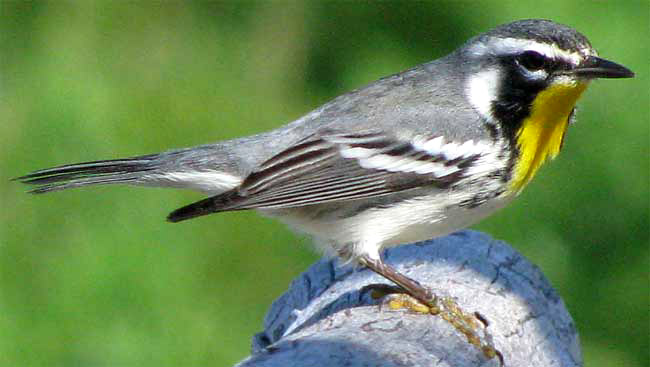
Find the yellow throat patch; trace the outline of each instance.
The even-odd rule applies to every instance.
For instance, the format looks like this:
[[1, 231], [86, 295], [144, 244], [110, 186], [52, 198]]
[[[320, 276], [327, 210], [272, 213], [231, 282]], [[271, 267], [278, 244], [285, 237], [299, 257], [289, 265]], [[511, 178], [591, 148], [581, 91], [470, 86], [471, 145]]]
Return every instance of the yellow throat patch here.
[[516, 142], [519, 148], [520, 156], [515, 165], [513, 178], [510, 185], [509, 191], [513, 193], [519, 193], [533, 177], [542, 164], [549, 158], [555, 158], [560, 150], [563, 138], [567, 128], [569, 116], [577, 101], [588, 85], [585, 81], [572, 84], [560, 84], [552, 85], [539, 93], [533, 102], [530, 116], [524, 120], [516, 135]]

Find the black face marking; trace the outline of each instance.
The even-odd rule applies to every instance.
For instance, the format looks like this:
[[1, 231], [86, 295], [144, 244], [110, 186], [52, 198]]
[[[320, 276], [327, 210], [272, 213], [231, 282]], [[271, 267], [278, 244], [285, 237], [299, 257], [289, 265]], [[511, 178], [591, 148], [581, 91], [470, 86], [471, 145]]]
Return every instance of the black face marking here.
[[[499, 82], [499, 93], [491, 108], [492, 115], [502, 123], [502, 130], [498, 132], [512, 142], [524, 119], [530, 115], [532, 103], [539, 92], [546, 88], [557, 75], [567, 74], [561, 72], [573, 69], [575, 65], [568, 61], [561, 58], [553, 58], [538, 51], [529, 49], [522, 49], [519, 53], [499, 55], [491, 54], [488, 63], [497, 62], [500, 66], [502, 78]], [[592, 50], [592, 46], [584, 35], [569, 27], [548, 20], [534, 19], [528, 19], [502, 25], [471, 40], [467, 43], [488, 44], [496, 39], [514, 39], [550, 45], [566, 52], [581, 55]]]
[[[555, 60], [533, 50], [525, 50], [518, 54], [500, 56], [497, 60], [501, 66], [502, 71], [498, 98], [492, 104], [492, 112], [495, 118], [501, 122], [491, 134], [498, 134], [506, 139], [510, 147], [510, 156], [506, 158], [510, 169], [514, 167], [519, 151], [517, 143], [517, 134], [526, 118], [531, 114], [532, 104], [539, 93], [550, 85], [557, 72], [573, 67], [569, 62], [561, 59]], [[469, 206], [477, 205], [473, 203]]]
[[547, 86], [547, 79], [532, 79], [520, 67], [518, 59], [519, 55], [500, 57], [500, 61], [503, 71], [500, 86], [499, 95], [493, 103], [492, 107], [494, 116], [503, 123], [504, 133], [509, 137], [513, 137], [516, 132], [525, 118], [530, 115], [531, 106], [537, 94]]
[[525, 118], [530, 115], [532, 104], [538, 93], [550, 85], [557, 72], [567, 70], [573, 67], [569, 62], [561, 59], [553, 59], [532, 50], [526, 50], [518, 54], [501, 56], [497, 59], [503, 70], [498, 99], [493, 102], [492, 108], [494, 116], [502, 122], [505, 136], [514, 141], [515, 135]]
[[546, 65], [549, 60], [543, 55], [535, 51], [530, 50], [524, 52], [517, 56], [517, 60], [519, 64], [525, 68], [530, 71], [536, 71], [544, 69]]

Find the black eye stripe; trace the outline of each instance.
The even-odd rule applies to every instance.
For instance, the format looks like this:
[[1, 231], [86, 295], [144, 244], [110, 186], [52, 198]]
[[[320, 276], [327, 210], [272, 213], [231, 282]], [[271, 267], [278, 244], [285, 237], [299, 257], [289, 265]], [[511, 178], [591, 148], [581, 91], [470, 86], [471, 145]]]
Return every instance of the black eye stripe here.
[[517, 62], [525, 68], [531, 71], [535, 71], [540, 70], [546, 67], [550, 62], [548, 58], [542, 54], [535, 51], [527, 50], [517, 56]]

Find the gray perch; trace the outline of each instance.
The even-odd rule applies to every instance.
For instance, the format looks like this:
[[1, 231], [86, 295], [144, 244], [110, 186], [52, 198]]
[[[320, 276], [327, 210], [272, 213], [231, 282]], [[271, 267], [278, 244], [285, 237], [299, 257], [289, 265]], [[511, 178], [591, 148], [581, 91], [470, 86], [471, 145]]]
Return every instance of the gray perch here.
[[[311, 267], [291, 284], [290, 289], [273, 303], [265, 319], [264, 331], [254, 336], [251, 355], [235, 367], [253, 367], [370, 366], [377, 367], [400, 366], [500, 366], [498, 358], [487, 359], [480, 350], [467, 342], [465, 337], [439, 316], [418, 313], [405, 309], [393, 309], [372, 297], [364, 287], [373, 284], [389, 284], [385, 279], [368, 270], [337, 266], [334, 261], [322, 260]], [[549, 366], [566, 367], [583, 366], [578, 336], [573, 322], [563, 302], [537, 267], [508, 245], [479, 232], [463, 231], [436, 240], [389, 249], [384, 255], [386, 261], [405, 274], [432, 288], [437, 295], [452, 296], [465, 311], [478, 312], [487, 322], [486, 330], [507, 366]]]

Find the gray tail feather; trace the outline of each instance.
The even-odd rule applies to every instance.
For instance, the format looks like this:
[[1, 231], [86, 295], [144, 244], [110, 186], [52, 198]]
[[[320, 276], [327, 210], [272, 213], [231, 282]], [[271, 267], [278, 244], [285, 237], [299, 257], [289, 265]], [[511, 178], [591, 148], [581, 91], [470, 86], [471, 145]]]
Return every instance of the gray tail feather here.
[[77, 187], [96, 184], [129, 183], [133, 183], [142, 177], [144, 173], [156, 169], [158, 165], [156, 163], [159, 156], [156, 154], [123, 159], [105, 160], [66, 165], [36, 171], [24, 176], [13, 179], [23, 183], [39, 186], [29, 192], [37, 194]]

